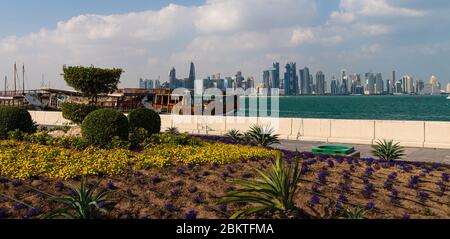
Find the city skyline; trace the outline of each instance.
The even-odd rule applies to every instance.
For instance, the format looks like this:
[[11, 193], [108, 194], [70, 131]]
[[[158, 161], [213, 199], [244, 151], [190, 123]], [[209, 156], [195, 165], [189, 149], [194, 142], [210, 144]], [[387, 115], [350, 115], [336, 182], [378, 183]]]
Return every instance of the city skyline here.
[[[0, 28], [0, 77], [12, 78], [14, 62], [26, 66], [26, 83], [29, 88], [39, 88], [43, 83], [56, 87], [67, 88], [61, 76], [63, 65], [94, 65], [100, 67], [122, 67], [125, 71], [120, 87], [134, 87], [140, 77], [165, 80], [168, 71], [172, 66], [184, 73], [185, 64], [192, 61], [197, 64], [196, 72], [197, 78], [204, 78], [216, 72], [232, 77], [238, 70], [260, 82], [263, 77], [262, 72], [268, 70], [267, 62], [298, 62], [297, 68], [309, 67], [311, 76], [321, 69], [327, 76], [340, 78], [341, 68], [350, 72], [380, 72], [387, 80], [394, 68], [400, 77], [409, 73], [414, 78], [426, 81], [432, 75], [436, 75], [444, 86], [450, 81], [450, 69], [446, 65], [450, 57], [450, 43], [447, 39], [450, 34], [450, 20], [447, 13], [450, 8], [450, 2], [444, 1], [433, 2], [392, 0], [288, 0], [284, 1], [264, 0], [228, 0], [154, 1], [132, 0], [127, 2], [112, 0], [105, 5], [101, 0], [71, 2], [70, 7], [55, 0], [44, 0], [37, 3], [20, 0], [5, 4], [5, 14], [0, 17]], [[305, 73], [303, 82], [308, 86], [308, 80]], [[296, 77], [300, 77], [296, 68]], [[10, 14], [20, 12], [25, 14]]]
[[342, 69], [339, 77], [332, 75], [330, 81], [327, 80], [327, 76], [322, 70], [318, 70], [314, 77], [312, 72], [308, 66], [298, 70], [296, 62], [288, 62], [285, 66], [285, 71], [282, 75], [279, 62], [274, 62], [271, 67], [263, 71], [262, 76], [262, 80], [257, 80], [252, 76], [245, 77], [243, 72], [239, 71], [233, 76], [225, 76], [217, 72], [204, 78], [196, 78], [195, 67], [194, 62], [190, 62], [189, 73], [189, 78], [178, 78], [175, 67], [170, 70], [167, 81], [162, 84], [159, 76], [157, 80], [139, 78], [139, 88], [153, 89], [156, 88], [183, 88], [191, 90], [199, 90], [200, 85], [202, 90], [213, 88], [218, 88], [224, 92], [230, 89], [234, 89], [241, 88], [245, 90], [251, 88], [255, 88], [257, 93], [261, 89], [280, 89], [280, 95], [294, 96], [301, 95], [382, 95], [411, 94], [434, 95], [444, 93], [450, 93], [450, 83], [446, 85], [439, 81], [438, 76], [432, 75], [429, 80], [414, 79], [409, 73], [397, 78], [397, 70], [392, 70], [390, 78], [383, 77], [381, 72], [349, 73], [346, 69]]

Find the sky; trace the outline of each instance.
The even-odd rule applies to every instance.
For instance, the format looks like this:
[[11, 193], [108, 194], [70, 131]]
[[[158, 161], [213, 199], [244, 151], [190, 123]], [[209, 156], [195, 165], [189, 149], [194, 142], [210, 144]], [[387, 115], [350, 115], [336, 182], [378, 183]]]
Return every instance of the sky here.
[[168, 71], [174, 66], [177, 70], [177, 78], [188, 77], [190, 60], [195, 62], [198, 79], [217, 73], [226, 76], [232, 76], [241, 70], [245, 77], [253, 76], [257, 80], [261, 80], [263, 71], [277, 61], [283, 65], [289, 62], [297, 62], [297, 68], [308, 66], [313, 73], [322, 69], [329, 81], [333, 75], [339, 76], [343, 68], [349, 73], [382, 72], [385, 79], [390, 79], [392, 70], [396, 70], [397, 78], [407, 74], [416, 79], [428, 81], [431, 75], [436, 75], [444, 86], [450, 81], [450, 14], [450, 1], [444, 0], [184, 0], [163, 1], [159, 0], [42, 0], [38, 1], [24, 0], [7, 1], [1, 0], [2, 12], [0, 16], [0, 78], [6, 76], [12, 80], [14, 62], [26, 65], [26, 88], [38, 88], [43, 85], [61, 88], [66, 88], [61, 72], [63, 65], [94, 65], [100, 67], [117, 67], [125, 69], [120, 87], [137, 87], [139, 78], [168, 80]]

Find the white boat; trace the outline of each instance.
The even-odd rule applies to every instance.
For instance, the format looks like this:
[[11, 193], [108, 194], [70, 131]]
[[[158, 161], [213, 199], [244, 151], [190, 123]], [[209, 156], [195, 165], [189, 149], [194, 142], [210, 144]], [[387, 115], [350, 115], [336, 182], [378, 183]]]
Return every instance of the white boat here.
[[446, 98], [449, 100], [450, 100], [450, 95]]

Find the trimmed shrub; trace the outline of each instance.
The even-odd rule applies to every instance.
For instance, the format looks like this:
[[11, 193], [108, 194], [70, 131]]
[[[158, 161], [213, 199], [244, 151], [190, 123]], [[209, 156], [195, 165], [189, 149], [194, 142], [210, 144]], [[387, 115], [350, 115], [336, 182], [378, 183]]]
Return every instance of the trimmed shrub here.
[[87, 140], [91, 145], [103, 147], [110, 145], [114, 138], [117, 137], [124, 141], [128, 140], [129, 130], [129, 126], [128, 121], [125, 115], [115, 110], [107, 109], [100, 109], [89, 114], [84, 120], [81, 127], [82, 131], [83, 138]]
[[148, 109], [136, 109], [131, 112], [128, 116], [130, 127], [130, 131], [132, 132], [137, 129], [141, 128], [146, 130], [150, 135], [160, 133], [161, 129], [161, 118], [159, 114], [152, 110]]
[[101, 108], [100, 107], [95, 105], [93, 105], [66, 102], [61, 105], [63, 116], [64, 118], [73, 122], [77, 124], [81, 124], [86, 117], [91, 113]]
[[0, 107], [0, 138], [4, 138], [8, 136], [8, 132], [18, 130], [24, 133], [34, 133], [37, 127], [33, 121], [31, 116], [29, 112], [25, 109], [12, 107]]

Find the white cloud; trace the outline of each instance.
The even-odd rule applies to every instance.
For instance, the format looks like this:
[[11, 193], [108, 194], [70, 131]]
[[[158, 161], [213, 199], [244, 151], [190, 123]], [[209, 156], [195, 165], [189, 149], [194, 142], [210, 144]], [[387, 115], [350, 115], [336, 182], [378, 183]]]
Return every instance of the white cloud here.
[[[146, 11], [115, 15], [80, 15], [66, 21], [59, 22], [54, 29], [44, 29], [22, 37], [12, 36], [0, 39], [0, 72], [11, 72], [10, 66], [16, 61], [27, 63], [30, 83], [33, 87], [39, 87], [41, 73], [45, 72], [48, 79], [58, 83], [53, 85], [60, 87], [64, 86], [60, 73], [63, 64], [97, 65], [103, 67], [122, 67], [126, 71], [123, 78], [124, 86], [136, 86], [138, 77], [153, 77], [162, 76], [162, 80], [166, 80], [167, 71], [173, 66], [177, 67], [180, 77], [188, 73], [188, 61], [195, 60], [200, 78], [219, 70], [224, 75], [233, 74], [233, 71], [241, 70], [258, 78], [265, 66], [270, 65], [267, 59], [293, 61], [313, 59], [312, 54], [320, 54], [333, 55], [340, 46], [354, 45], [357, 50], [364, 53], [378, 53], [385, 49], [381, 44], [371, 42], [374, 37], [392, 34], [402, 26], [396, 21], [387, 22], [393, 18], [400, 19], [419, 18], [425, 16], [427, 12], [394, 5], [386, 0], [341, 0], [339, 9], [331, 13], [328, 20], [324, 23], [319, 20], [316, 0], [208, 0], [204, 5], [189, 7], [171, 4], [157, 11]], [[315, 49], [317, 53], [310, 53]]]

